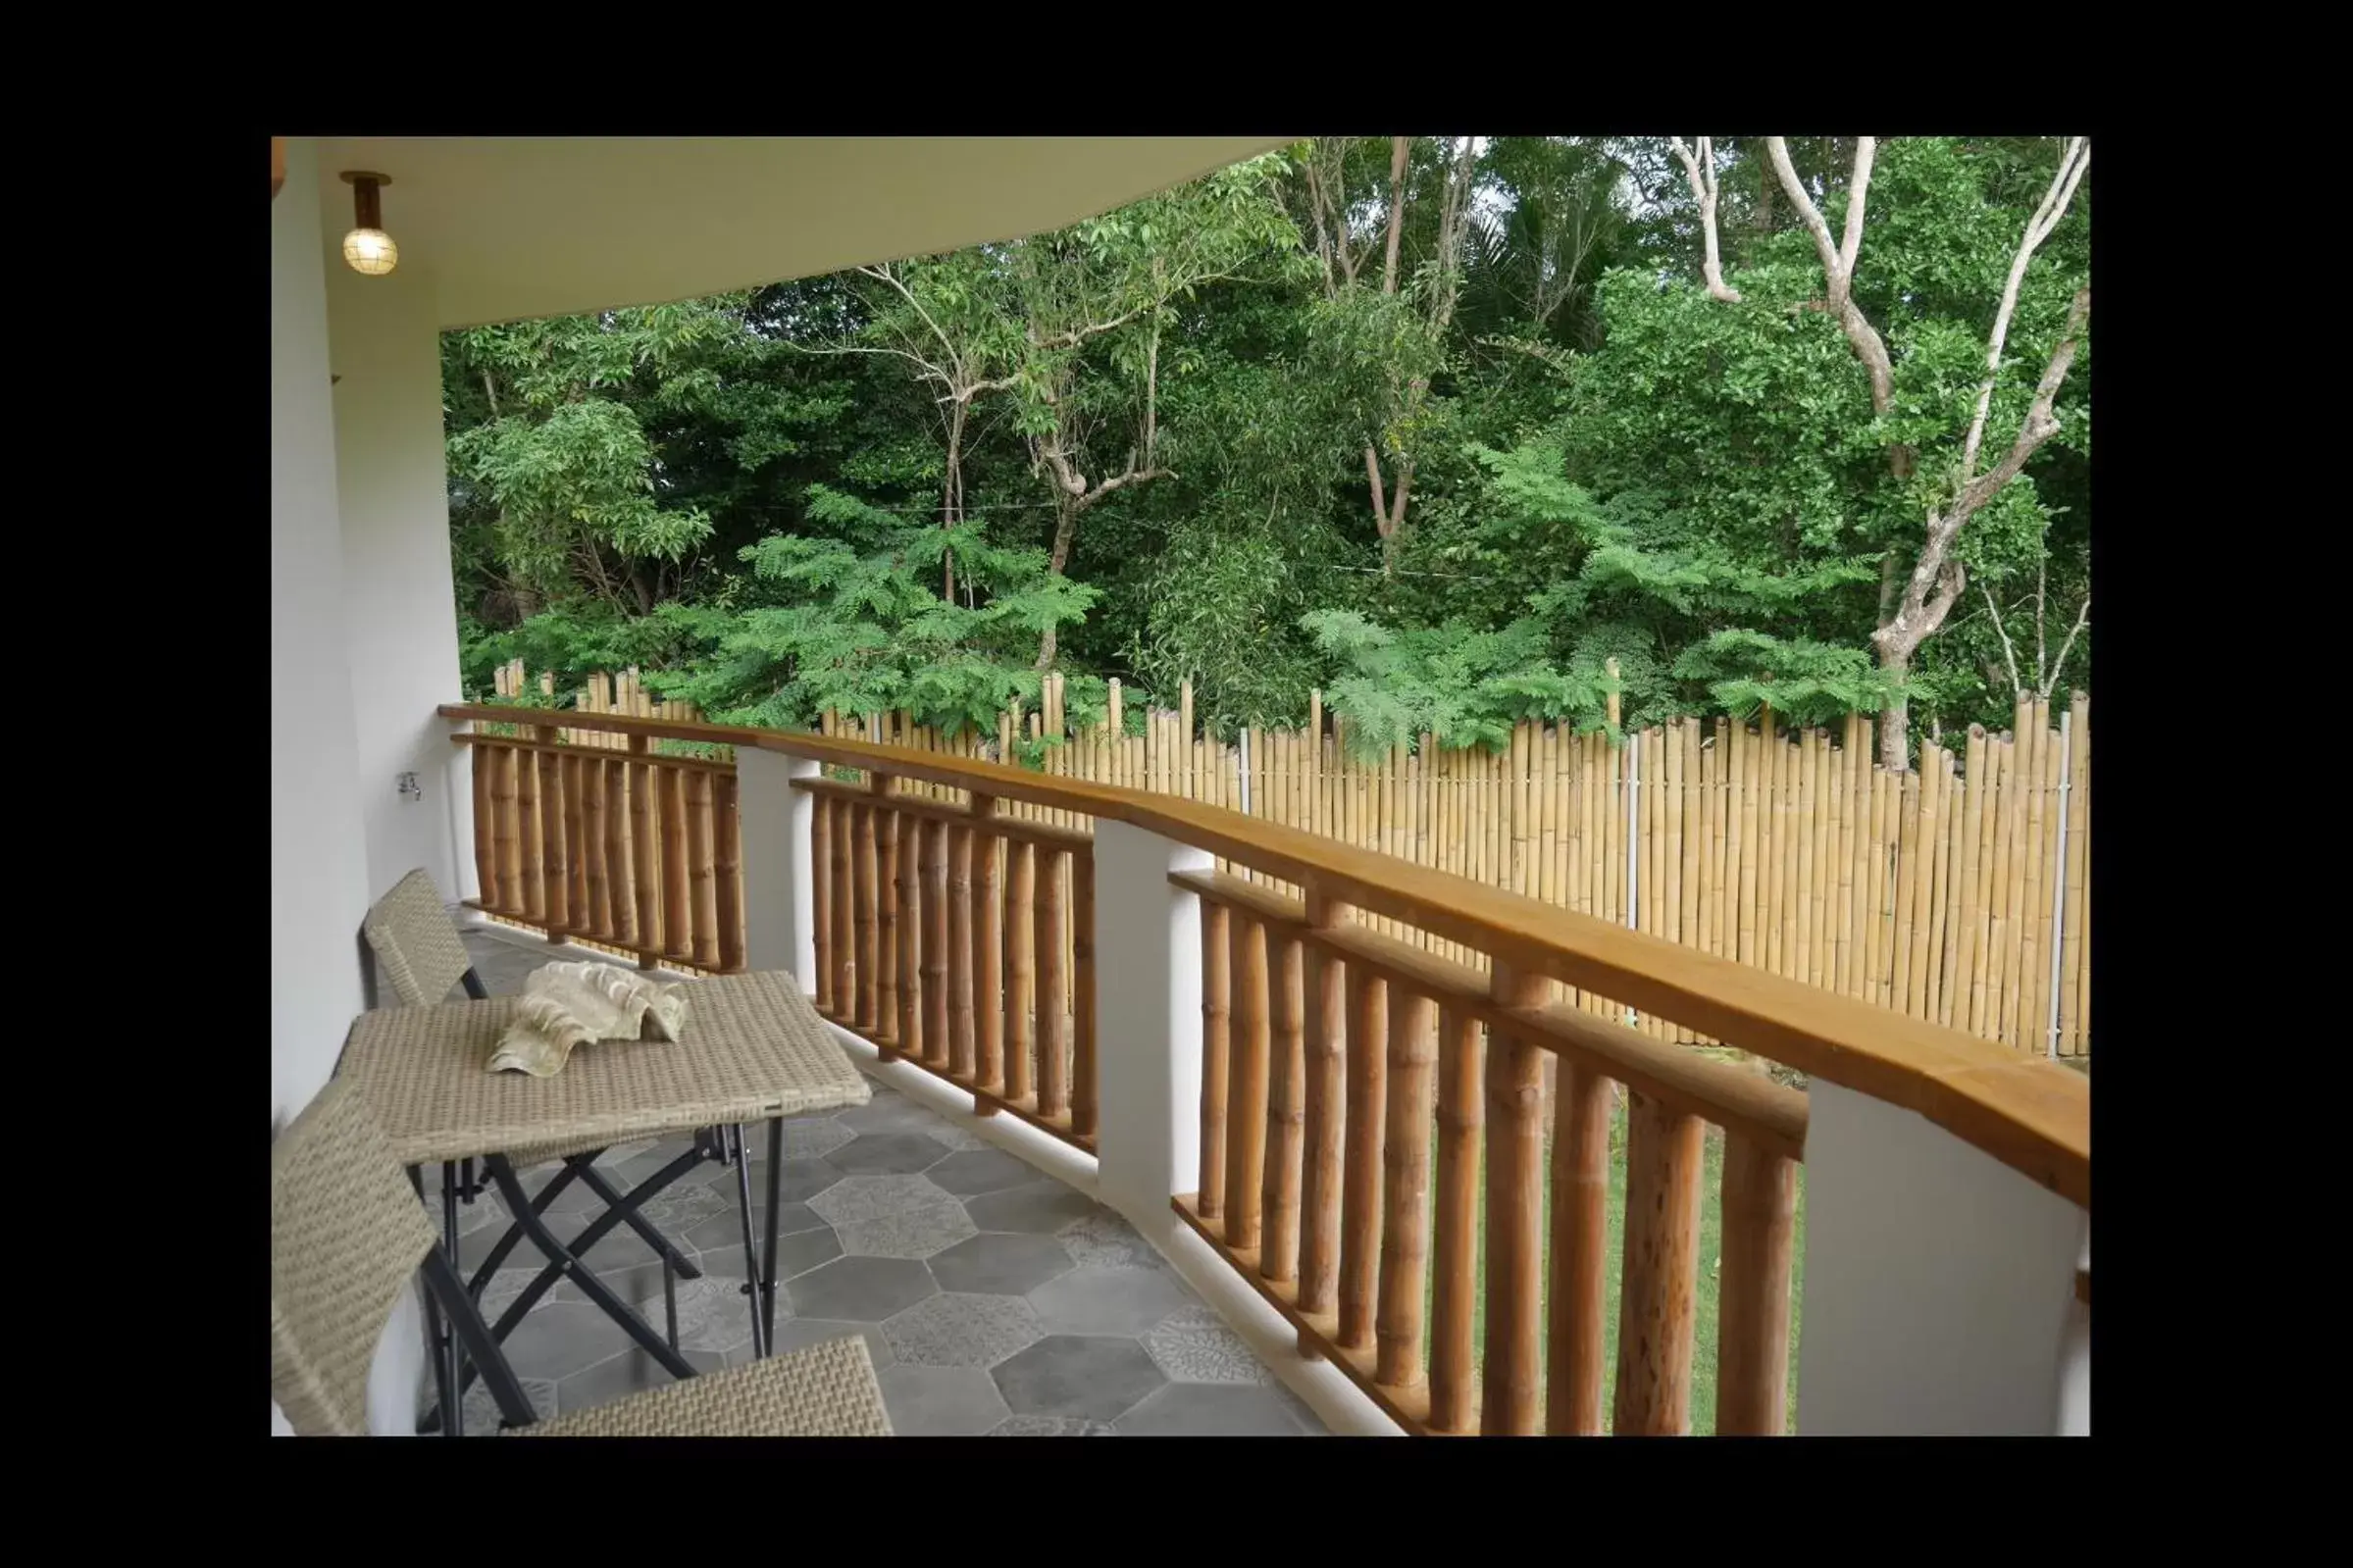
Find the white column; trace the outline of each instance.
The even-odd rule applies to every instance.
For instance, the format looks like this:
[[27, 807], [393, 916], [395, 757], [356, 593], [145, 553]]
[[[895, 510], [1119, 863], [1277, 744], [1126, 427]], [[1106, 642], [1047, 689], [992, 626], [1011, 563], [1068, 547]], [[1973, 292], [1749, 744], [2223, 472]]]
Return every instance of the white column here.
[[1168, 884], [1170, 872], [1208, 869], [1212, 855], [1117, 822], [1098, 819], [1095, 840], [1096, 957], [1098, 966], [1099, 1178], [1100, 1197], [1140, 1224], [1168, 1217], [1170, 1196], [1191, 1187], [1198, 1164], [1201, 1080], [1201, 924], [1199, 896]]
[[[370, 895], [379, 897], [411, 869], [423, 866], [446, 899], [458, 898], [472, 845], [453, 838], [450, 805], [441, 797], [451, 747], [435, 708], [461, 696], [447, 494], [437, 307], [428, 257], [406, 257], [389, 277], [363, 278], [334, 258], [326, 273], [338, 494], [345, 572], [341, 626], [349, 662], [347, 700], [354, 719], [357, 798], [363, 814]], [[325, 214], [335, 240], [349, 222], [348, 187], [337, 185], [345, 204]], [[397, 780], [415, 773], [424, 793], [402, 795]]]
[[287, 138], [287, 181], [271, 206], [271, 384], [270, 752], [271, 1089], [274, 1127], [292, 1117], [328, 1079], [350, 1022], [363, 1006], [358, 931], [369, 900], [343, 614], [345, 577], [338, 511], [335, 439], [330, 398], [329, 332], [319, 181], [314, 145], [309, 138]]
[[804, 993], [815, 994], [813, 825], [814, 803], [808, 792], [791, 787], [792, 779], [816, 777], [820, 770], [816, 761], [746, 747], [737, 747], [737, 762], [747, 963], [750, 969], [790, 971]]
[[1805, 1167], [1806, 1229], [1797, 1420], [1801, 1435], [2049, 1435], [2062, 1431], [2063, 1347], [2073, 1303], [2073, 1279], [2088, 1218], [2079, 1208], [1918, 1115], [1817, 1079], [1813, 1083]]
[[[437, 808], [445, 820], [452, 860], [450, 880], [436, 884], [451, 904], [482, 896], [474, 851], [474, 748], [454, 743], [448, 737], [471, 730], [471, 721], [439, 720], [443, 760], [439, 768], [419, 777], [428, 793], [427, 808]], [[440, 797], [436, 802], [432, 795], [436, 790]]]

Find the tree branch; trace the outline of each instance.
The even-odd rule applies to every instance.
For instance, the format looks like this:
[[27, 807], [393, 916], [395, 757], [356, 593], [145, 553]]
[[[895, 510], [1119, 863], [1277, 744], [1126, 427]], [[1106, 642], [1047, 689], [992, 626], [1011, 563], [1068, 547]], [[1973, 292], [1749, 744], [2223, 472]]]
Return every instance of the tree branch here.
[[1724, 282], [1720, 263], [1717, 219], [1718, 182], [1714, 164], [1711, 137], [1695, 137], [1696, 149], [1687, 148], [1679, 137], [1668, 138], [1671, 149], [1684, 166], [1695, 200], [1698, 204], [1704, 243], [1703, 274], [1711, 297], [1726, 303], [1739, 303], [1743, 296]]
[[[1837, 316], [1855, 353], [1867, 369], [1874, 414], [1885, 415], [1892, 401], [1892, 364], [1883, 340], [1851, 297], [1853, 271], [1861, 242], [1868, 181], [1875, 151], [1875, 137], [1859, 137], [1842, 242], [1836, 242], [1790, 161], [1785, 138], [1767, 137], [1767, 152], [1778, 178], [1814, 240], [1826, 279], [1825, 307]], [[1910, 474], [1908, 455], [1899, 447], [1893, 459], [1899, 478]]]
[[1405, 182], [1410, 138], [1404, 136], [1394, 136], [1393, 143], [1390, 201], [1383, 280], [1383, 294], [1396, 294], [1405, 200]]
[[1948, 541], [1965, 521], [2018, 475], [2031, 455], [2061, 428], [2053, 412], [2054, 399], [2070, 369], [2090, 311], [2091, 293], [2088, 285], [2078, 291], [2070, 312], [2063, 336], [2037, 385], [2036, 394], [2008, 454], [1992, 470], [1965, 483], [1948, 514], [1945, 532]]
[[1980, 588], [2002, 646], [2005, 665], [2009, 675], [2014, 694], [2021, 689], [2019, 678], [2014, 647], [2003, 624], [1998, 607], [1988, 585], [1981, 582]]
[[2059, 169], [2039, 207], [2029, 220], [2011, 266], [1988, 341], [1985, 373], [1964, 447], [1961, 476], [1965, 483], [1973, 477], [2008, 331], [2025, 272], [2034, 252], [2064, 217], [2088, 163], [2090, 152], [2086, 138], [2074, 137], [2067, 143]]
[[2041, 694], [2047, 700], [2055, 687], [2074, 641], [2087, 623], [2091, 599], [2088, 593], [2073, 626], [2059, 649], [2058, 656], [2042, 685]]

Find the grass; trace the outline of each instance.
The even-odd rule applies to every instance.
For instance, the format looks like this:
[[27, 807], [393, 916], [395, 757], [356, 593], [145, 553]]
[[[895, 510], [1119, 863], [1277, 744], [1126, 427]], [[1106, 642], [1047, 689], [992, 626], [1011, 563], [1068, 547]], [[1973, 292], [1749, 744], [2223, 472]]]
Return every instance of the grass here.
[[[1710, 1126], [1705, 1142], [1690, 1410], [1690, 1426], [1695, 1435], [1713, 1434], [1715, 1398], [1721, 1223], [1721, 1176], [1724, 1140], [1721, 1131]], [[1608, 1193], [1605, 1301], [1611, 1305], [1604, 1328], [1605, 1365], [1614, 1367], [1619, 1326], [1614, 1308], [1620, 1297], [1624, 1237], [1626, 1113], [1622, 1095], [1612, 1121]], [[1801, 1165], [1793, 1229], [1792, 1300], [1790, 1323], [1790, 1362], [1787, 1388], [1788, 1429], [1794, 1433], [1797, 1392], [1797, 1352], [1803, 1292], [1805, 1180]], [[1474, 1343], [1483, 1351], [1485, 1269], [1484, 1148], [1480, 1183], [1478, 1303], [1474, 1316]], [[1549, 1255], [1551, 1185], [1544, 1187], [1544, 1264], [1539, 1277], [1549, 1287], [1551, 1272]], [[1606, 1382], [1602, 1400], [1605, 1429], [1611, 1421], [1611, 1386]], [[1550, 1350], [1540, 1338], [1540, 1361]], [[1550, 1170], [1550, 1138], [1545, 1157]], [[1425, 1323], [1429, 1321], [1429, 1304], [1425, 1301]]]

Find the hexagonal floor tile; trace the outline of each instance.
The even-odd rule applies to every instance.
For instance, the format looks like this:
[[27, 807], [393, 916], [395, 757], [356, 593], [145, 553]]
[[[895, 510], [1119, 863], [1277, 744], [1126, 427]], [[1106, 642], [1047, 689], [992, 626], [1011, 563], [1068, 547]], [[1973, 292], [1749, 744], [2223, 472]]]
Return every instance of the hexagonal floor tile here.
[[1011, 1417], [989, 1430], [988, 1437], [1109, 1437], [1118, 1435], [1118, 1428], [1108, 1423], [1081, 1418], [1025, 1415]]
[[976, 1234], [976, 1229], [960, 1203], [951, 1199], [867, 1220], [847, 1222], [837, 1229], [841, 1248], [845, 1253], [910, 1258], [927, 1258]]
[[922, 1129], [923, 1136], [930, 1137], [951, 1151], [977, 1150], [992, 1147], [984, 1139], [962, 1127], [941, 1120], [937, 1125], [928, 1126]]
[[[777, 1244], [777, 1279], [788, 1280], [843, 1256], [844, 1250], [833, 1229], [821, 1226], [811, 1230], [778, 1236]], [[708, 1274], [742, 1281], [748, 1273], [739, 1236], [730, 1236], [726, 1244], [708, 1247], [699, 1254], [699, 1264]], [[764, 1232], [755, 1232], [757, 1246], [766, 1247]]]
[[[844, 1174], [826, 1158], [788, 1158], [779, 1167], [779, 1203], [808, 1202], [840, 1182]], [[765, 1160], [756, 1159], [752, 1162], [752, 1189], [755, 1202], [764, 1204], [767, 1199]], [[734, 1193], [734, 1172], [719, 1173], [727, 1182], [726, 1191]]]
[[945, 1156], [939, 1141], [917, 1132], [861, 1133], [830, 1152], [825, 1159], [839, 1170], [853, 1175], [914, 1174], [953, 1156]]
[[1165, 1261], [1132, 1226], [1110, 1209], [1097, 1208], [1061, 1227], [1058, 1236], [1078, 1266], [1104, 1269], [1133, 1268], [1166, 1269]]
[[938, 1292], [938, 1287], [923, 1262], [906, 1259], [845, 1256], [813, 1270], [779, 1288], [780, 1313], [788, 1297], [793, 1316], [876, 1324]]
[[1116, 1421], [1121, 1434], [1138, 1436], [1294, 1437], [1312, 1435], [1293, 1416], [1287, 1404], [1270, 1389], [1225, 1385], [1172, 1383], [1144, 1398]]
[[[783, 1151], [786, 1159], [822, 1158], [857, 1135], [831, 1116], [809, 1116], [785, 1120], [783, 1127]], [[750, 1139], [756, 1162], [764, 1158], [766, 1146], [765, 1130], [750, 1130]]]
[[991, 1148], [954, 1153], [940, 1161], [928, 1174], [935, 1183], [949, 1191], [968, 1196], [1029, 1185], [1039, 1178], [1036, 1168], [1002, 1150]]
[[1052, 1279], [1068, 1272], [1072, 1266], [1068, 1253], [1055, 1238], [1013, 1234], [978, 1235], [949, 1247], [931, 1259], [933, 1274], [947, 1290], [1022, 1295]]
[[1060, 1183], [1049, 1180], [966, 1199], [966, 1208], [981, 1231], [1051, 1235], [1062, 1226], [1091, 1212], [1096, 1206], [1088, 1196]]
[[922, 1175], [844, 1176], [836, 1186], [809, 1201], [809, 1208], [827, 1222], [835, 1225], [874, 1219], [954, 1199]]
[[1017, 1296], [944, 1293], [930, 1297], [883, 1323], [882, 1332], [896, 1361], [935, 1366], [989, 1367], [1038, 1340], [1044, 1332], [1030, 1308]]
[[854, 1335], [866, 1340], [872, 1364], [878, 1369], [894, 1364], [895, 1357], [879, 1325], [810, 1318], [795, 1318], [776, 1325], [775, 1352], [781, 1353]]
[[844, 1110], [835, 1118], [843, 1125], [858, 1133], [902, 1132], [921, 1132], [939, 1124], [940, 1119], [931, 1112], [893, 1090], [876, 1084], [868, 1103]]
[[1141, 1338], [1146, 1349], [1173, 1382], [1271, 1386], [1275, 1378], [1245, 1341], [1207, 1305], [1189, 1305], [1178, 1308]]
[[1108, 1421], [1123, 1415], [1166, 1380], [1136, 1340], [1127, 1338], [1057, 1335], [1043, 1340], [1000, 1363], [992, 1373], [1008, 1405], [1016, 1414], [1064, 1416]]
[[1031, 1290], [1027, 1296], [1049, 1328], [1060, 1334], [1142, 1336], [1181, 1306], [1194, 1304], [1194, 1299], [1176, 1277], [1158, 1271], [1087, 1269], [1069, 1272]]
[[934, 1436], [954, 1437], [981, 1435], [1007, 1418], [1007, 1406], [987, 1373], [980, 1368], [914, 1365], [895, 1365], [879, 1370], [878, 1381], [895, 1435], [912, 1437]]

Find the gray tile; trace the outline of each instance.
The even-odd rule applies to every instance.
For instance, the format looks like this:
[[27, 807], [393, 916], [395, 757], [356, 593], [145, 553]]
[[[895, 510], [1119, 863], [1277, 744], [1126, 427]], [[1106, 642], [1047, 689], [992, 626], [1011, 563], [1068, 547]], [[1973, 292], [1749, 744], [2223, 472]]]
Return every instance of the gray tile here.
[[[643, 1349], [635, 1346], [565, 1379], [556, 1387], [559, 1409], [565, 1414], [603, 1404], [676, 1382], [675, 1377]], [[726, 1370], [721, 1354], [682, 1349], [687, 1360], [702, 1374]]]
[[843, 1257], [800, 1276], [779, 1289], [781, 1317], [788, 1303], [793, 1316], [877, 1323], [937, 1292], [938, 1288], [924, 1263], [914, 1260], [873, 1257]]
[[927, 1173], [936, 1184], [952, 1192], [969, 1196], [1024, 1186], [1039, 1179], [1036, 1168], [1006, 1152], [994, 1148], [952, 1153]]
[[[500, 1415], [494, 1398], [486, 1385], [478, 1379], [461, 1400], [461, 1435], [470, 1438], [495, 1435], [499, 1429]], [[541, 1420], [558, 1414], [557, 1382], [543, 1379], [519, 1379], [528, 1404]], [[436, 1401], [436, 1391], [430, 1373], [421, 1388], [418, 1411], [420, 1422]], [[437, 1425], [433, 1435], [438, 1436]]]
[[848, 1176], [808, 1201], [810, 1209], [827, 1222], [835, 1225], [889, 1216], [950, 1199], [950, 1195], [921, 1175]]
[[[742, 1227], [738, 1211], [732, 1210], [723, 1216], [691, 1228], [676, 1238], [681, 1243], [704, 1252], [734, 1251], [740, 1255], [742, 1244]], [[825, 1228], [826, 1222], [803, 1203], [785, 1203], [778, 1210], [779, 1237]], [[753, 1212], [755, 1241], [765, 1245], [765, 1209], [756, 1200]]]
[[1118, 1435], [1117, 1428], [1107, 1423], [1089, 1419], [1032, 1415], [1012, 1416], [990, 1430], [985, 1436], [996, 1437], [1109, 1437]]
[[[823, 1158], [788, 1158], [779, 1168], [779, 1202], [784, 1203], [805, 1203], [832, 1188], [843, 1178], [843, 1172]], [[764, 1205], [767, 1199], [765, 1160], [754, 1161], [752, 1189], [755, 1204]], [[728, 1190], [733, 1193], [735, 1187], [733, 1173], [728, 1172]]]
[[960, 1126], [942, 1120], [936, 1124], [923, 1129], [924, 1136], [930, 1137], [951, 1150], [957, 1151], [987, 1148], [993, 1146], [977, 1135]]
[[1132, 1226], [1111, 1209], [1097, 1207], [1060, 1228], [1058, 1236], [1079, 1267], [1105, 1269], [1138, 1268], [1167, 1270], [1166, 1261]]
[[894, 1363], [895, 1357], [879, 1325], [810, 1318], [795, 1318], [777, 1323], [775, 1350], [780, 1353], [855, 1335], [865, 1339], [873, 1365], [879, 1370]]
[[660, 1148], [665, 1159], [684, 1151], [686, 1140], [682, 1138], [666, 1140], [646, 1138], [622, 1142], [609, 1146], [591, 1162], [599, 1170], [620, 1165]]
[[942, 1124], [942, 1119], [903, 1096], [878, 1085], [873, 1087], [872, 1097], [866, 1104], [847, 1108], [839, 1113], [835, 1120], [858, 1133], [925, 1132]]
[[[778, 1236], [777, 1242], [777, 1279], [785, 1281], [842, 1256], [844, 1250], [833, 1230], [819, 1225], [816, 1229]], [[709, 1274], [741, 1280], [748, 1273], [740, 1238], [731, 1238], [729, 1244], [705, 1249], [700, 1255], [700, 1264]], [[766, 1247], [765, 1233], [755, 1233], [757, 1246]]]
[[1247, 1342], [1206, 1305], [1180, 1306], [1141, 1338], [1148, 1352], [1173, 1382], [1271, 1386], [1275, 1381], [1272, 1374], [1251, 1349]]
[[871, 1219], [845, 1223], [837, 1229], [841, 1250], [853, 1254], [913, 1258], [927, 1258], [976, 1234], [975, 1228], [959, 1202], [948, 1199]]
[[624, 1331], [593, 1304], [559, 1302], [529, 1315], [502, 1343], [505, 1355], [519, 1377], [559, 1381], [616, 1354], [631, 1343]]
[[1136, 1340], [1126, 1338], [1056, 1335], [1038, 1341], [996, 1367], [992, 1374], [1010, 1408], [1017, 1413], [1114, 1420], [1165, 1382], [1163, 1376]]
[[1049, 1235], [1097, 1207], [1085, 1194], [1058, 1182], [1046, 1181], [966, 1199], [966, 1208], [982, 1231], [1016, 1232]]
[[[721, 1354], [748, 1344], [751, 1339], [750, 1304], [741, 1278], [712, 1274], [698, 1280], [680, 1282], [676, 1294], [681, 1351], [697, 1350]], [[643, 1314], [658, 1332], [663, 1328], [663, 1315], [658, 1296]]]
[[736, 1196], [731, 1185], [724, 1192], [715, 1186], [692, 1185], [683, 1182], [641, 1204], [638, 1212], [661, 1234], [675, 1241], [693, 1227], [736, 1210]]
[[1265, 1437], [1307, 1436], [1285, 1404], [1266, 1389], [1226, 1385], [1171, 1384], [1145, 1398], [1115, 1422], [1120, 1433], [1131, 1436]]
[[1007, 1406], [987, 1373], [980, 1368], [894, 1365], [878, 1372], [887, 1412], [895, 1435], [958, 1437], [980, 1435], [1007, 1418]]
[[1027, 1297], [1049, 1328], [1057, 1333], [1091, 1335], [1142, 1335], [1178, 1308], [1195, 1302], [1181, 1282], [1171, 1275], [1157, 1271], [1086, 1269], [1069, 1272], [1031, 1290]]
[[838, 1170], [852, 1175], [914, 1174], [943, 1161], [943, 1146], [935, 1139], [915, 1132], [862, 1133], [830, 1152], [825, 1159]]
[[[501, 1267], [486, 1285], [479, 1300], [482, 1313], [486, 1321], [495, 1323], [498, 1318], [538, 1274], [539, 1269], [529, 1267]], [[542, 1294], [533, 1310], [541, 1310], [560, 1297], [570, 1282], [560, 1280], [554, 1289]], [[580, 1298], [575, 1288], [575, 1298]]]
[[885, 1321], [881, 1329], [897, 1361], [924, 1365], [989, 1367], [1039, 1340], [1044, 1332], [1031, 1308], [1017, 1297], [951, 1293], [933, 1296]]
[[1052, 1237], [1013, 1234], [977, 1235], [932, 1257], [932, 1271], [945, 1290], [1021, 1295], [1071, 1269], [1071, 1261], [1061, 1242]]
[[[785, 1159], [821, 1158], [850, 1140], [856, 1133], [832, 1117], [804, 1116], [785, 1120], [783, 1146]], [[765, 1130], [750, 1134], [755, 1167], [764, 1164], [767, 1144]]]
[[[652, 1302], [658, 1310], [663, 1294], [663, 1268], [657, 1260], [601, 1272], [597, 1278], [626, 1301], [638, 1304]], [[563, 1301], [586, 1302], [588, 1298], [577, 1284], [567, 1277], [557, 1281], [549, 1298]], [[689, 1282], [681, 1275], [679, 1282], [682, 1286]]]

